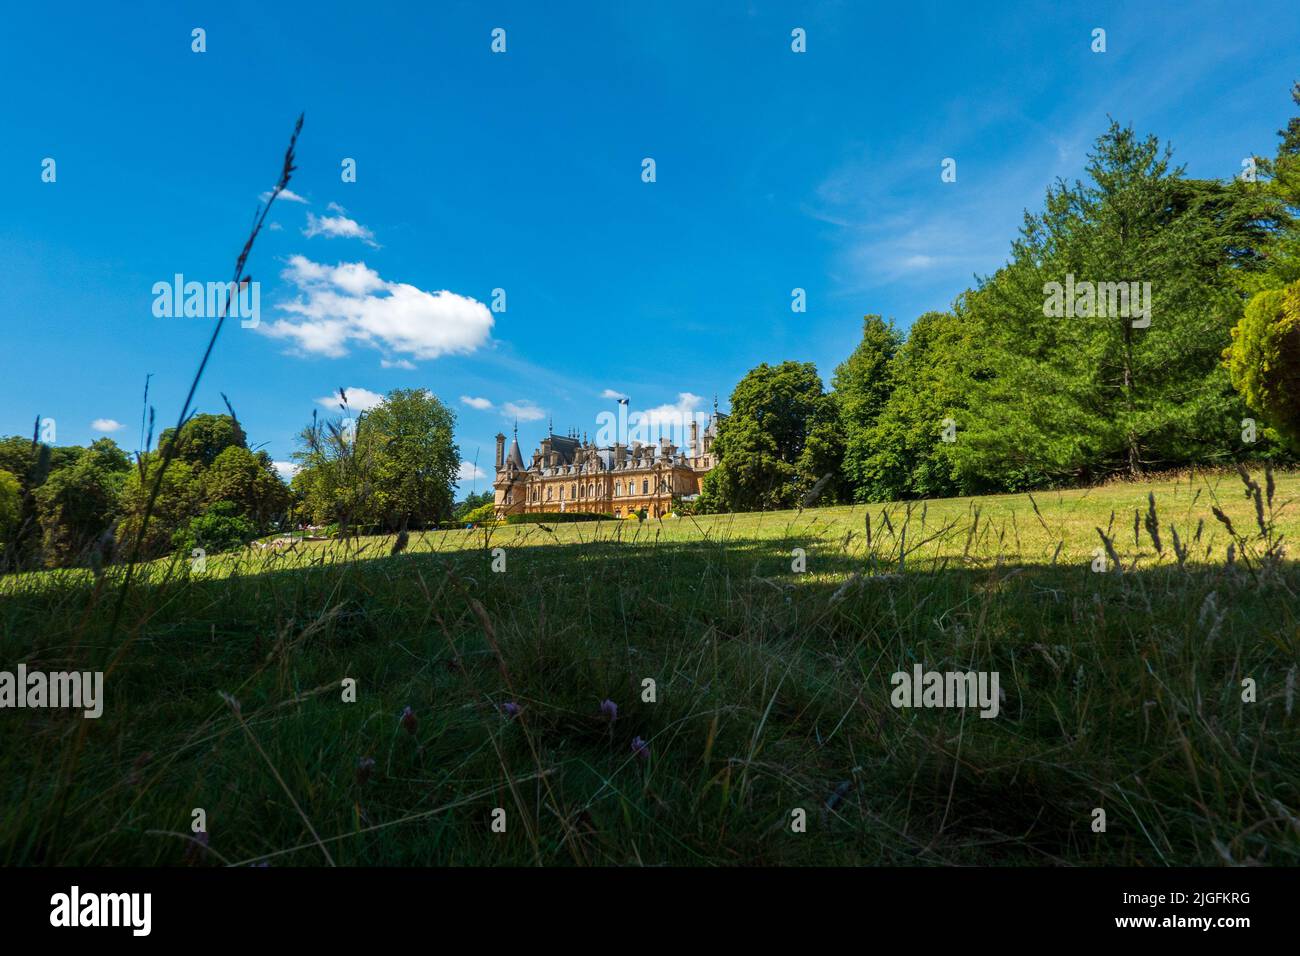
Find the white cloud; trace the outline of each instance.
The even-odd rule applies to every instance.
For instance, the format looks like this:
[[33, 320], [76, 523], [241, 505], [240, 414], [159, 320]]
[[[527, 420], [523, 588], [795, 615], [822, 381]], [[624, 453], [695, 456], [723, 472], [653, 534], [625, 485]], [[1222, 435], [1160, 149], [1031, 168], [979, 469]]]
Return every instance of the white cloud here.
[[487, 473], [470, 461], [461, 461], [459, 468], [457, 480], [460, 482], [471, 481], [488, 477]]
[[95, 431], [103, 433], [108, 433], [117, 431], [125, 427], [122, 423], [110, 418], [98, 418], [91, 423], [91, 428]]
[[345, 216], [315, 216], [312, 212], [307, 212], [308, 226], [301, 231], [308, 238], [323, 236], [330, 238], [356, 238], [374, 248], [380, 248], [374, 241], [372, 230]]
[[520, 421], [536, 421], [545, 417], [545, 411], [528, 400], [521, 400], [517, 402], [507, 402], [502, 407], [502, 415], [508, 419], [516, 419]]
[[381, 367], [386, 368], [392, 368], [406, 370], [414, 370], [416, 367], [414, 363], [404, 359], [395, 360], [381, 359]]
[[[348, 387], [344, 389], [347, 397], [347, 408], [353, 412], [363, 412], [374, 408], [384, 401], [384, 396], [364, 388], [358, 387]], [[341, 411], [343, 407], [341, 397], [336, 393], [316, 399], [316, 403], [332, 410]]]
[[271, 231], [282, 231], [283, 228], [280, 223], [272, 221], [267, 228]]
[[[306, 204], [310, 204], [308, 200], [288, 189], [282, 190], [277, 198], [280, 201], [285, 201]], [[259, 195], [259, 200], [264, 203], [270, 199], [271, 195], [271, 191], [266, 191]]]
[[427, 292], [409, 284], [386, 281], [362, 262], [324, 265], [295, 254], [280, 276], [297, 288], [299, 294], [293, 301], [275, 306], [289, 317], [261, 323], [257, 331], [274, 338], [289, 339], [304, 353], [334, 357], [346, 356], [351, 343], [359, 343], [420, 360], [433, 359], [445, 354], [468, 354], [488, 341], [494, 320], [491, 312], [482, 302], [447, 291]]
[[607, 388], [602, 393], [601, 397], [605, 399], [610, 399], [619, 400], [628, 398], [629, 397], [625, 394], [616, 390]]
[[337, 203], [332, 201], [327, 204], [327, 210], [330, 211], [335, 212], [341, 215], [346, 215], [346, 209]]
[[645, 424], [653, 427], [660, 425], [671, 426], [686, 422], [702, 414], [701, 406], [704, 400], [702, 397], [688, 392], [678, 393], [678, 399], [676, 403], [661, 405], [639, 411], [644, 417]]
[[297, 473], [300, 467], [298, 464], [288, 461], [274, 461], [273, 466], [283, 480], [288, 481]]
[[464, 404], [472, 408], [479, 410], [487, 410], [493, 408], [493, 403], [486, 398], [462, 395], [459, 400]]

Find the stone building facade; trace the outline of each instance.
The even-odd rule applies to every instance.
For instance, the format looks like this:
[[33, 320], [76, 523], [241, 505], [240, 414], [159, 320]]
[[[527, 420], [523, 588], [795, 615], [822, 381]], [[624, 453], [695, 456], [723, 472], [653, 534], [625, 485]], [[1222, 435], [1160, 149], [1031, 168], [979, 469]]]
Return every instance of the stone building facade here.
[[712, 447], [720, 416], [715, 410], [702, 431], [694, 420], [689, 424], [690, 448], [679, 448], [662, 437], [657, 444], [631, 443], [600, 447], [574, 435], [549, 434], [533, 452], [530, 462], [523, 460], [516, 432], [507, 452], [504, 433], [496, 436], [495, 512], [498, 518], [514, 513], [539, 513], [569, 511], [608, 513], [620, 518], [644, 510], [647, 517], [661, 517], [671, 512], [674, 500], [697, 496], [704, 475], [717, 463]]

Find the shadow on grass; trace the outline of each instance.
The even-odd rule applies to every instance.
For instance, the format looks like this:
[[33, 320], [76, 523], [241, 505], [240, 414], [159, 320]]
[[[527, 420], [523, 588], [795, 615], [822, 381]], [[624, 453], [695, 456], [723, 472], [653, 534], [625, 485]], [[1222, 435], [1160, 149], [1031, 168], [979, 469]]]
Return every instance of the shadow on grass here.
[[[561, 543], [483, 550], [409, 554], [210, 578], [176, 575], [133, 591], [125, 609], [131, 652], [106, 681], [107, 706], [74, 759], [77, 720], [48, 710], [6, 714], [28, 732], [6, 734], [5, 859], [18, 863], [323, 862], [311, 829], [329, 839], [332, 856], [349, 863], [511, 863], [1186, 864], [1299, 862], [1296, 672], [1296, 564], [1171, 567], [1098, 575], [1089, 566], [909, 564], [901, 575], [889, 550], [846, 552], [810, 535], [759, 539]], [[110, 591], [79, 583], [0, 599], [4, 659], [50, 670], [97, 670], [115, 650], [102, 644]], [[891, 674], [923, 669], [999, 673], [998, 716], [983, 720], [975, 709], [893, 707]], [[195, 851], [185, 836], [194, 806], [214, 820], [209, 848]], [[500, 807], [514, 825], [494, 834], [490, 814]], [[599, 708], [607, 698], [620, 708], [613, 723]], [[345, 700], [344, 677], [356, 681], [355, 703]], [[217, 692], [240, 701], [238, 719]], [[416, 729], [398, 720], [409, 705]], [[807, 832], [791, 827], [802, 809]]]

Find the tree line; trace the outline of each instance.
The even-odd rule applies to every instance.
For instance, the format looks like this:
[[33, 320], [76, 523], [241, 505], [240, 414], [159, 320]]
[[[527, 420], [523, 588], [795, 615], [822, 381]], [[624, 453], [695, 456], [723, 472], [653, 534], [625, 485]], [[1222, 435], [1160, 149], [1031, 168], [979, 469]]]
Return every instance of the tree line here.
[[[701, 511], [749, 511], [840, 501], [863, 502], [1014, 491], [1083, 484], [1189, 466], [1257, 459], [1293, 462], [1300, 447], [1300, 117], [1282, 129], [1276, 156], [1250, 159], [1242, 176], [1226, 181], [1188, 178], [1162, 142], [1112, 122], [1089, 153], [1085, 180], [1052, 184], [1039, 211], [1027, 212], [1006, 264], [958, 296], [948, 311], [920, 315], [905, 335], [878, 315], [867, 315], [858, 347], [835, 369], [829, 390], [812, 363], [761, 364], [738, 382], [714, 446], [720, 462], [705, 478], [698, 506]], [[1300, 83], [1291, 94], [1300, 107]]]
[[[250, 449], [243, 428], [232, 414], [196, 414], [180, 428], [162, 431], [156, 447], [130, 456], [108, 437], [87, 446], [53, 446], [13, 435], [0, 441], [0, 571], [79, 566], [98, 568], [138, 551], [144, 560], [200, 548], [207, 554], [239, 548], [262, 536], [319, 524], [330, 534], [415, 529], [462, 516], [492, 500], [490, 491], [453, 503], [453, 487], [461, 459], [453, 438], [455, 414], [426, 390], [393, 390], [378, 407], [352, 416], [341, 391], [343, 415], [322, 422], [316, 415], [299, 437], [298, 469], [289, 485], [282, 480], [268, 452]], [[144, 519], [151, 492], [169, 450], [172, 458], [164, 473], [147, 524]]]

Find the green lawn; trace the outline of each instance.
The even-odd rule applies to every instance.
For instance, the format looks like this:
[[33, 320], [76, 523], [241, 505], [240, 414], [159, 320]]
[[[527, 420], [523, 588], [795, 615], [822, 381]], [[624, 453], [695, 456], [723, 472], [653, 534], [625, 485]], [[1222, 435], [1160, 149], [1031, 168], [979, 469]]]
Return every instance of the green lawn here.
[[[1300, 864], [1300, 712], [1293, 706], [1300, 650], [1300, 570], [1278, 553], [1300, 530], [1300, 474], [1278, 475], [1271, 507], [1261, 491], [1264, 531], [1239, 476], [1229, 473], [1074, 491], [758, 514], [412, 534], [407, 551], [390, 557], [392, 538], [301, 544], [291, 552], [211, 556], [202, 574], [179, 558], [140, 568], [115, 634], [109, 631], [122, 571], [36, 573], [0, 580], [0, 669], [108, 669], [104, 717], [87, 721], [61, 711], [4, 711], [0, 860], [12, 864], [697, 864]], [[998, 671], [1005, 700], [994, 720], [963, 709], [894, 709], [889, 675], [919, 663], [929, 670]], [[1124, 570], [1093, 571], [1102, 529]], [[207, 811], [208, 849], [188, 840], [193, 809]], [[1152, 492], [1160, 550], [1140, 521], [1147, 515]], [[342, 701], [343, 678], [356, 679], [357, 702]], [[806, 811], [806, 833], [791, 829], [794, 809]], [[1106, 811], [1106, 832], [1093, 832], [1094, 809]], [[612, 724], [599, 708], [607, 697], [619, 706]], [[1242, 701], [1244, 678], [1255, 681], [1255, 702]], [[492, 830], [494, 809], [504, 809], [505, 833]], [[645, 679], [655, 681], [655, 702], [642, 700]], [[1218, 504], [1235, 535], [1210, 510]], [[400, 719], [412, 707], [414, 734]]]

